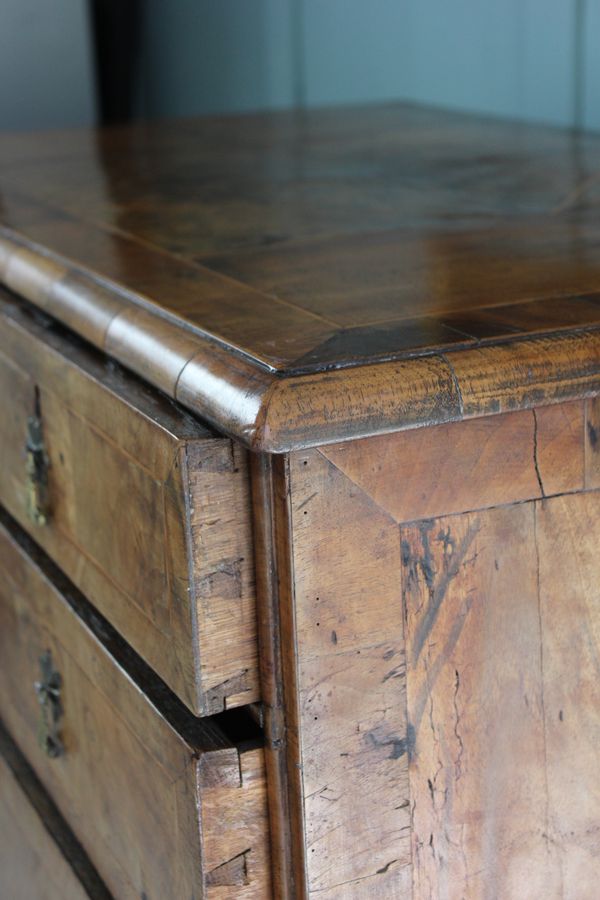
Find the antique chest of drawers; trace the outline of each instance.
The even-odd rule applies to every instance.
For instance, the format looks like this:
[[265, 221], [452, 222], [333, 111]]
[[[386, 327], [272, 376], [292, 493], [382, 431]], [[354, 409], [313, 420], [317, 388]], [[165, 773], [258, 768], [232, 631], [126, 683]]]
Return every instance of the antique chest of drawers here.
[[596, 900], [600, 878], [600, 359], [600, 138], [391, 104], [384, 107], [276, 114], [30, 136], [5, 135], [0, 148], [0, 897], [63, 898], [395, 900]]

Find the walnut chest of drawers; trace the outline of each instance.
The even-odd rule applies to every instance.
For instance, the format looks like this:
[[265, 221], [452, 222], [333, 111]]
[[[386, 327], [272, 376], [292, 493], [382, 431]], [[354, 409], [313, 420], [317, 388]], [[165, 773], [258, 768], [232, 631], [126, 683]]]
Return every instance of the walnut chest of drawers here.
[[0, 147], [0, 897], [62, 898], [396, 900], [596, 900], [600, 878], [600, 435], [600, 138], [393, 105], [297, 114], [287, 113], [3, 138]]

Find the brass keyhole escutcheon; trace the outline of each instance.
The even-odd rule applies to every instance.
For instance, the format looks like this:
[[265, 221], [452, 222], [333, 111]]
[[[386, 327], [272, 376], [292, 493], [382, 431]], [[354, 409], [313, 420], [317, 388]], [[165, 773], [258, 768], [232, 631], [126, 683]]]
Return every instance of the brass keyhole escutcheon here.
[[26, 458], [27, 494], [27, 512], [30, 519], [36, 525], [46, 525], [49, 513], [48, 458], [44, 447], [42, 423], [38, 414], [28, 418], [27, 423]]
[[34, 686], [40, 707], [40, 718], [38, 732], [38, 741], [41, 748], [50, 758], [56, 758], [64, 754], [64, 748], [59, 731], [63, 711], [61, 701], [62, 678], [59, 672], [54, 669], [51, 652], [47, 649], [39, 659], [41, 674], [40, 680], [35, 682]]

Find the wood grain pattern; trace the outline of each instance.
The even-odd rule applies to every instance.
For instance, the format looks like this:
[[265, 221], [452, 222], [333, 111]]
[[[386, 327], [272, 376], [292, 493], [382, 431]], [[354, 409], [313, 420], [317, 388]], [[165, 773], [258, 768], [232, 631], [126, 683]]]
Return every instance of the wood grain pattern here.
[[585, 486], [585, 464], [586, 418], [585, 403], [572, 402], [536, 408], [533, 412], [535, 419], [535, 458], [542, 494], [546, 496], [580, 490]]
[[[196, 720], [94, 612], [17, 526], [4, 519], [0, 535], [0, 561], [5, 577], [0, 592], [1, 640], [4, 677], [0, 686], [0, 707], [5, 721], [111, 891], [119, 898], [210, 897], [270, 897], [264, 763], [261, 748], [236, 748], [212, 719]], [[39, 677], [39, 656], [50, 650], [54, 666], [62, 675], [60, 735], [66, 749], [58, 759], [48, 759], [37, 745], [39, 706], [33, 684]]]
[[586, 415], [585, 438], [584, 452], [585, 464], [585, 485], [589, 488], [596, 488], [600, 487], [600, 399], [594, 398], [586, 401]]
[[[397, 430], [586, 397], [599, 392], [600, 269], [596, 251], [599, 234], [593, 190], [595, 168], [600, 167], [600, 139], [593, 137], [399, 105], [207, 120], [48, 136], [43, 143], [24, 136], [6, 137], [1, 178], [0, 282], [55, 316], [218, 427], [259, 451], [281, 452]], [[427, 357], [438, 377], [423, 375]]]
[[262, 719], [264, 731], [271, 843], [271, 865], [274, 895], [282, 900], [290, 900], [306, 896], [306, 878], [304, 824], [302, 805], [301, 773], [299, 765], [297, 688], [294, 653], [289, 652], [289, 645], [294, 645], [293, 626], [293, 579], [290, 547], [291, 533], [288, 512], [289, 489], [286, 458], [251, 454], [252, 503], [255, 546], [258, 636], [262, 704]]
[[418, 897], [476, 898], [481, 896], [594, 898], [600, 873], [597, 815], [599, 801], [596, 778], [598, 730], [597, 648], [600, 607], [595, 575], [595, 552], [599, 539], [600, 499], [597, 493], [565, 496], [445, 519], [428, 520], [403, 529], [403, 577], [406, 608], [408, 711], [413, 744], [410, 770], [415, 888]]
[[[32, 760], [34, 702], [24, 689], [39, 646], [50, 646], [64, 673], [69, 709], [84, 731], [65, 721], [66, 758], [36, 765], [118, 895], [306, 898], [596, 900], [598, 877], [598, 599], [596, 587], [600, 472], [600, 236], [595, 181], [600, 165], [600, 138], [397, 106], [246, 117], [50, 136], [45, 143], [11, 137], [0, 146], [0, 281], [24, 300], [2, 293], [0, 390], [11, 399], [1, 425], [0, 497], [24, 524], [21, 447], [37, 388], [50, 460], [52, 520], [35, 538], [193, 709], [204, 714], [264, 697], [265, 748], [240, 748], [210, 719], [198, 723], [173, 697], [168, 709], [107, 662], [108, 642], [90, 625], [83, 640], [38, 560], [32, 568], [9, 539], [0, 555], [5, 570], [0, 641], [8, 675], [0, 686], [0, 705]], [[102, 352], [96, 356], [43, 317], [56, 318]], [[267, 874], [266, 803], [269, 807], [273, 882]], [[106, 359], [116, 360], [163, 393], [153, 393]], [[180, 407], [236, 440], [216, 438]], [[252, 536], [258, 569], [254, 588]]]
[[206, 894], [210, 900], [267, 900], [276, 895], [271, 891], [270, 868], [269, 826], [267, 808], [265, 763], [263, 749], [259, 748], [240, 753], [236, 750], [202, 757], [199, 764], [197, 778], [203, 821], [207, 823], [202, 834], [203, 865], [206, 871]]
[[30, 803], [9, 766], [0, 755], [0, 895], [13, 900], [83, 900], [91, 896], [81, 883], [54, 841], [48, 828], [53, 826], [51, 822], [45, 823]]
[[[543, 836], [547, 801], [544, 768], [543, 698], [540, 677], [540, 638], [533, 505], [524, 505], [447, 519], [431, 520], [403, 530], [408, 677], [408, 711], [413, 743], [410, 778], [413, 813], [413, 848], [415, 891], [418, 897], [474, 898], [491, 894], [508, 897], [528, 896], [560, 896], [548, 842]], [[518, 766], [513, 755], [515, 748], [519, 749]]]
[[584, 481], [584, 406], [582, 402], [571, 402], [525, 411], [521, 411], [339, 444], [320, 449], [325, 456], [399, 522], [407, 522], [571, 491], [582, 490]]
[[[296, 452], [270, 462], [271, 500], [256, 492], [255, 520], [259, 527], [269, 502], [274, 520], [259, 544], [256, 558], [270, 574], [259, 590], [264, 692], [270, 703], [266, 723], [277, 778], [270, 783], [278, 821], [288, 815], [288, 849], [295, 865], [288, 896], [453, 898], [594, 897], [597, 858], [595, 764], [592, 760], [599, 718], [595, 712], [596, 592], [593, 573], [600, 499], [590, 488], [597, 461], [591, 456], [596, 400], [568, 402]], [[573, 727], [567, 736], [560, 732], [570, 703]], [[584, 741], [580, 761], [570, 764], [578, 741]]]
[[[20, 292], [112, 354], [118, 360], [221, 430], [253, 449], [275, 453], [394, 431], [587, 397], [600, 392], [600, 338], [597, 332], [588, 328], [528, 339], [524, 334], [510, 344], [483, 344], [479, 339], [471, 350], [460, 350], [464, 343], [456, 343], [453, 354], [407, 352], [409, 358], [375, 364], [368, 358], [359, 364], [351, 362], [320, 372], [269, 372], [251, 353], [238, 355], [201, 332], [192, 333], [170, 320], [136, 308], [131, 293], [115, 286], [105, 307], [105, 290], [97, 291], [95, 279], [76, 268], [73, 278], [86, 283], [82, 305], [71, 303], [66, 310], [51, 300], [59, 283], [51, 278], [42, 302], [37, 272], [30, 291], [24, 281], [19, 283]], [[21, 244], [5, 237], [4, 244], [20, 255]], [[549, 354], [553, 360], [551, 378], [547, 366]], [[87, 304], [91, 297], [92, 311], [88, 314]], [[121, 310], [114, 315], [115, 301]]]
[[597, 777], [600, 741], [600, 684], [598, 677], [600, 642], [600, 591], [597, 574], [597, 550], [600, 538], [600, 497], [597, 492], [556, 499], [536, 506], [536, 529], [539, 557], [539, 589], [543, 660], [542, 679], [546, 750], [548, 843], [553, 864], [557, 869], [563, 897], [569, 900], [595, 897], [600, 876], [600, 786]]
[[317, 452], [294, 455], [277, 473], [278, 491], [288, 505], [278, 513], [287, 520], [290, 537], [289, 583], [285, 581], [285, 567], [279, 570], [279, 595], [288, 760], [296, 802], [289, 810], [303, 822], [303, 844], [295, 850], [300, 853], [306, 880], [305, 892], [295, 896], [404, 898], [410, 896], [410, 849], [404, 680], [405, 676], [400, 591], [398, 577], [400, 549], [396, 524]]
[[[246, 452], [219, 438], [176, 406], [81, 345], [75, 345], [59, 330], [33, 320], [23, 308], [5, 303], [0, 310], [0, 384], [7, 411], [0, 424], [0, 496], [4, 504], [74, 581], [191, 708], [205, 714], [258, 699], [254, 579], [248, 474]], [[28, 418], [34, 411], [36, 388], [49, 464], [50, 516], [45, 527], [32, 526], [26, 511], [27, 481], [24, 457]]]
[[[482, 347], [470, 354], [460, 351], [452, 355], [451, 365], [461, 393], [463, 417], [469, 417], [579, 398], [598, 394], [598, 364], [600, 357], [600, 345], [597, 333], [591, 332], [578, 336], [570, 335], [537, 339], [493, 347]], [[547, 376], [551, 368], [554, 385], [550, 389]]]

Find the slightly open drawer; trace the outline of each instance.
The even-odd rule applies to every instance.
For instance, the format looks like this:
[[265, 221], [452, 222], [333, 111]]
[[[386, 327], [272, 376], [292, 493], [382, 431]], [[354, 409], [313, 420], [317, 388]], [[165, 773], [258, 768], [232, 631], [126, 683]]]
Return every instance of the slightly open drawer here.
[[[4, 513], [0, 513], [0, 652], [3, 673], [0, 682], [0, 717], [74, 832], [109, 890], [117, 897], [156, 900], [167, 898], [266, 898], [270, 896], [268, 838], [264, 762], [259, 730], [236, 709], [219, 717], [195, 718], [95, 611], [44, 554]], [[243, 733], [247, 742], [241, 746], [231, 735]]]
[[208, 430], [177, 405], [12, 295], [0, 290], [0, 501], [93, 603], [193, 711], [203, 715], [259, 700], [252, 542], [246, 451]]

